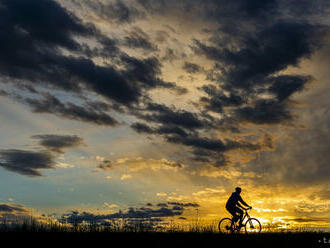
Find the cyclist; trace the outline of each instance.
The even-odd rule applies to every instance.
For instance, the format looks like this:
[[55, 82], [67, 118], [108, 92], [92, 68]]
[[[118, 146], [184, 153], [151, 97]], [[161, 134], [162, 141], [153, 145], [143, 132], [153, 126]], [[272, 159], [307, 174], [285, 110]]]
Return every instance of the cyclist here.
[[[229, 213], [233, 216], [233, 221], [237, 223], [238, 219], [240, 220], [239, 224], [239, 228], [242, 227], [243, 215], [243, 210], [241, 209], [247, 210], [253, 208], [243, 201], [243, 200], [241, 196], [240, 197], [241, 189], [240, 187], [236, 187], [235, 190], [236, 191], [232, 193], [228, 200], [226, 204], [226, 208]], [[240, 203], [241, 203], [248, 208], [244, 208]]]

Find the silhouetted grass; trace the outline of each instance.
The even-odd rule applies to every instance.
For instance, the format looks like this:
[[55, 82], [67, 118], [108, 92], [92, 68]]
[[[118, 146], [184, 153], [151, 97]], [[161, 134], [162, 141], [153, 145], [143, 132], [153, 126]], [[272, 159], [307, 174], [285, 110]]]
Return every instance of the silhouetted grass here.
[[[5, 221], [0, 222], [0, 232], [60, 232], [77, 233], [100, 232], [133, 232], [135, 233], [140, 232], [147, 233], [145, 232], [179, 233], [218, 233], [217, 221], [207, 224], [201, 224], [197, 222], [186, 222], [189, 224], [177, 224], [173, 222], [156, 224], [151, 221], [142, 220], [133, 222], [131, 220], [123, 219], [119, 221], [117, 220], [110, 221], [102, 224], [96, 223], [67, 223], [52, 219], [39, 221], [31, 217], [17, 220]], [[262, 233], [282, 233], [324, 233], [326, 232], [315, 231], [311, 232], [310, 229], [302, 227], [298, 227], [287, 229], [279, 229], [275, 226], [269, 225], [264, 225], [263, 228]]]
[[75, 232], [57, 232], [55, 228], [50, 233], [48, 229], [43, 233], [39, 228], [38, 232], [31, 231], [5, 232], [0, 232], [0, 237], [3, 242], [9, 242], [12, 246], [22, 240], [27, 244], [31, 244], [35, 246], [43, 244], [49, 246], [74, 247], [84, 246], [91, 247], [105, 246], [116, 247], [178, 247], [182, 248], [189, 247], [199, 247], [203, 248], [210, 247], [277, 247], [329, 247], [329, 245], [318, 242], [324, 238], [329, 239], [330, 234], [318, 233], [314, 232], [298, 233], [289, 232], [283, 233], [271, 233], [251, 234], [247, 235], [243, 234], [231, 234], [227, 235], [223, 234], [207, 232], [155, 232], [151, 231], [145, 232], [109, 232], [105, 231]]
[[[0, 238], [4, 241], [10, 241], [12, 244], [21, 240], [34, 245], [39, 244], [66, 245], [75, 246], [86, 245], [95, 247], [102, 244], [107, 243], [110, 247], [114, 244], [120, 244], [120, 247], [132, 246], [159, 247], [178, 247], [183, 248], [191, 246], [194, 247], [234, 247], [238, 246], [281, 247], [330, 247], [330, 233], [322, 232], [311, 232], [303, 229], [281, 230], [283, 231], [268, 230], [259, 234], [224, 234], [218, 233], [216, 223], [208, 225], [199, 225], [199, 223], [193, 223], [183, 226], [178, 225], [173, 223], [169, 223], [165, 226], [150, 225], [144, 222], [132, 224], [133, 223], [128, 221], [116, 222], [110, 222], [105, 226], [94, 223], [85, 224], [77, 223], [69, 224], [56, 221], [44, 223], [35, 220], [31, 218], [14, 223], [4, 223], [0, 224]], [[324, 244], [324, 239], [328, 242]]]

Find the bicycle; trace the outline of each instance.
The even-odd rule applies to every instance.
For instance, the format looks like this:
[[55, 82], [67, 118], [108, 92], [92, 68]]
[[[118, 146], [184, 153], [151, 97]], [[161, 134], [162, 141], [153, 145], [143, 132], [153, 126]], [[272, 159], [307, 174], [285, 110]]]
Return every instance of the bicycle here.
[[[244, 214], [242, 224], [243, 222], [242, 226], [239, 226], [239, 223], [234, 221], [233, 218], [224, 218], [219, 221], [218, 228], [220, 233], [227, 233], [227, 234], [231, 233], [240, 232], [242, 227], [244, 227], [246, 233], [260, 233], [262, 228], [259, 220], [255, 218], [251, 218], [249, 214], [248, 215], [248, 210], [244, 210]], [[247, 218], [246, 222], [243, 221]]]

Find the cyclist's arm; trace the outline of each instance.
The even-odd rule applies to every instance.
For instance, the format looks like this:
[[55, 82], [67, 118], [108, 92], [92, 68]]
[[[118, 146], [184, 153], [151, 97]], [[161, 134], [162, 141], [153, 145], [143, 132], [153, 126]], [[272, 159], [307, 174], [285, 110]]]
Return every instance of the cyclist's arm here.
[[251, 207], [244, 201], [243, 200], [241, 197], [242, 196], [239, 196], [239, 202], [240, 202], [247, 207]]
[[245, 209], [238, 201], [236, 205], [236, 206], [244, 210]]
[[241, 205], [240, 205], [238, 202], [236, 206], [243, 210], [249, 210], [247, 209], [251, 208], [253, 207], [248, 207], [246, 208]]

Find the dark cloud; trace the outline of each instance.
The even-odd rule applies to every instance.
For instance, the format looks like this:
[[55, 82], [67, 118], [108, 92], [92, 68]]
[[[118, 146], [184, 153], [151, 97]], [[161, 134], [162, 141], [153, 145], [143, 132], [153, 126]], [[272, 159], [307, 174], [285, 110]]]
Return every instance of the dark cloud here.
[[203, 137], [199, 137], [197, 136], [195, 137], [191, 136], [185, 137], [175, 136], [172, 136], [168, 137], [168, 141], [175, 143], [184, 144], [184, 145], [196, 148], [200, 148], [213, 151], [217, 151], [222, 152], [226, 151], [226, 146], [221, 140], [215, 139], [211, 139]]
[[160, 71], [161, 65], [159, 61], [156, 57], [153, 57], [141, 60], [127, 55], [126, 55], [122, 57], [123, 64], [124, 62], [128, 69], [127, 72], [127, 76], [129, 80], [132, 80], [143, 83], [146, 87], [154, 87], [158, 85], [162, 84], [162, 81], [156, 77], [160, 74]]
[[126, 211], [120, 211], [115, 213], [109, 214], [99, 214], [101, 215], [86, 212], [82, 212], [74, 211], [66, 215], [63, 215], [61, 221], [69, 223], [80, 223], [84, 222], [91, 223], [103, 223], [108, 220], [120, 219], [137, 220], [156, 220], [157, 222], [162, 221], [163, 218], [167, 217], [180, 216], [183, 212], [183, 208], [178, 209], [174, 209], [165, 207], [155, 208], [157, 209], [141, 207], [143, 208], [130, 208]]
[[211, 165], [215, 167], [220, 167], [225, 166], [230, 164], [230, 162], [228, 158], [226, 156], [223, 151], [217, 151], [209, 150], [202, 148], [194, 148], [192, 152], [192, 160], [198, 163], [206, 164]]
[[152, 43], [145, 38], [141, 36], [135, 35], [131, 35], [126, 37], [125, 38], [125, 45], [126, 45], [131, 48], [139, 48], [144, 49], [150, 51], [155, 51], [156, 49], [152, 44]]
[[275, 100], [258, 100], [253, 107], [247, 107], [236, 109], [235, 113], [240, 120], [249, 122], [257, 124], [277, 124], [290, 121], [293, 118], [286, 105]]
[[131, 126], [132, 129], [139, 133], [148, 133], [150, 134], [154, 133], [154, 129], [145, 124], [141, 123], [133, 123]]
[[101, 35], [92, 25], [84, 25], [75, 17], [64, 9], [56, 2], [49, 0], [34, 0], [27, 2], [1, 0], [1, 21], [3, 28], [1, 28], [0, 50], [3, 55], [0, 60], [1, 75], [17, 79], [21, 79], [46, 86], [58, 87], [58, 88], [78, 92], [82, 90], [81, 86], [78, 82], [85, 83], [85, 86], [109, 98], [122, 103], [126, 103], [136, 101], [139, 94], [135, 88], [127, 82], [123, 74], [110, 67], [98, 66], [88, 59], [81, 57], [65, 56], [60, 53], [59, 48], [61, 47], [80, 54], [84, 51], [83, 46], [78, 43], [74, 40], [74, 35], [84, 36], [98, 40], [102, 43], [110, 43], [109, 39]]
[[278, 7], [290, 13], [293, 18], [304, 18], [313, 16], [317, 15], [323, 17], [327, 15], [329, 9], [329, 5], [328, 1], [324, 0], [320, 0], [311, 2], [307, 0], [292, 0], [288, 1], [280, 1], [280, 6]]
[[7, 213], [11, 213], [15, 212], [22, 213], [27, 213], [28, 211], [24, 206], [15, 204], [0, 204], [0, 213], [6, 212]]
[[[61, 63], [66, 58], [60, 55], [58, 48], [60, 47], [77, 52], [81, 51], [81, 47], [73, 38], [74, 35], [87, 36], [97, 35], [92, 27], [84, 26], [72, 15], [66, 11], [57, 2], [46, 0], [42, 1], [36, 0], [25, 2], [15, 0], [11, 1], [2, 0], [0, 9], [2, 26], [1, 30], [0, 49], [3, 55], [0, 61], [1, 75], [8, 76], [17, 79], [22, 79], [34, 82], [42, 82], [46, 85], [47, 81], [60, 87], [73, 90], [75, 85], [65, 80], [67, 71]], [[66, 60], [71, 60], [68, 56]]]
[[[83, 58], [63, 57], [57, 61], [64, 71], [64, 72], [68, 74], [69, 80], [68, 84], [72, 84], [79, 89], [78, 82], [74, 79], [78, 78], [84, 83], [87, 88], [105, 97], [109, 100], [113, 100], [122, 104], [130, 104], [138, 101], [138, 99], [141, 95], [142, 88], [138, 88], [137, 84], [145, 86], [149, 88], [156, 85], [150, 85], [149, 82], [140, 82], [136, 81], [146, 79], [141, 77], [133, 75], [134, 70], [137, 71], [143, 66], [146, 71], [148, 76], [153, 76], [154, 68], [154, 64], [132, 58], [129, 62], [126, 56], [125, 63], [129, 67], [127, 72], [123, 71], [119, 71], [110, 66], [100, 66], [88, 59]], [[136, 63], [134, 65], [132, 61]], [[140, 68], [136, 67], [140, 66]]]
[[297, 66], [301, 59], [310, 56], [314, 50], [318, 47], [318, 40], [314, 38], [320, 30], [320, 27], [304, 23], [286, 22], [279, 22], [270, 27], [265, 27], [264, 30], [257, 32], [254, 37], [249, 37], [238, 51], [230, 50], [226, 48], [222, 49], [216, 47], [208, 46], [196, 41], [196, 51], [205, 55], [210, 59], [217, 61], [223, 64], [222, 70], [223, 74], [224, 87], [229, 88], [235, 87], [248, 90], [256, 85], [264, 83], [265, 77], [282, 70], [290, 66]]
[[167, 61], [172, 62], [176, 60], [182, 59], [187, 57], [187, 56], [183, 51], [174, 49], [169, 47], [165, 49], [165, 54], [161, 57], [162, 61]]
[[7, 170], [23, 175], [34, 177], [42, 175], [38, 170], [45, 169], [53, 169], [55, 166], [54, 158], [52, 154], [48, 152], [38, 152], [23, 150], [12, 149], [8, 150], [0, 150], [0, 166]]
[[290, 96], [296, 92], [303, 90], [305, 85], [313, 78], [306, 76], [302, 76], [296, 75], [298, 76], [288, 75], [283, 75], [281, 76], [273, 77], [268, 80], [273, 84], [269, 87], [269, 92], [274, 93], [279, 101], [281, 101], [285, 100], [290, 97]]
[[189, 203], [173, 202], [168, 202], [168, 205], [171, 205], [185, 207], [199, 207], [200, 205], [196, 203]]
[[157, 204], [147, 203], [146, 206], [148, 207], [132, 208], [132, 207], [126, 210], [120, 210], [117, 212], [109, 214], [97, 214], [90, 212], [85, 212], [73, 211], [63, 215], [60, 219], [61, 222], [68, 223], [77, 224], [84, 223], [88, 223], [108, 225], [111, 221], [122, 220], [128, 225], [133, 225], [139, 224], [152, 226], [158, 223], [165, 222], [167, 217], [178, 217], [183, 215], [185, 209], [193, 207], [199, 207], [199, 205], [195, 203], [167, 202], [169, 203], [155, 203]]
[[121, 56], [122, 64], [126, 66], [125, 76], [126, 80], [130, 82], [135, 82], [135, 86], [138, 90], [137, 94], [140, 96], [147, 89], [157, 88], [155, 87], [162, 88], [171, 89], [179, 94], [183, 94], [187, 92], [186, 89], [178, 86], [174, 83], [170, 82], [166, 82], [160, 79], [161, 69], [161, 62], [155, 57], [151, 57], [144, 59], [138, 59], [125, 54]]
[[172, 206], [174, 207], [171, 209], [175, 210], [179, 210], [177, 211], [183, 210], [183, 207], [179, 206]]
[[215, 139], [197, 136], [193, 136], [181, 137], [176, 135], [166, 136], [166, 141], [176, 144], [181, 144], [191, 148], [192, 156], [190, 157], [193, 161], [204, 164], [210, 164], [216, 167], [224, 166], [230, 164], [230, 162], [225, 154], [226, 152], [240, 149], [246, 152], [254, 152], [258, 151], [262, 149], [263, 145], [258, 143], [252, 143], [245, 141], [240, 141], [240, 142], [229, 140], [223, 141], [219, 139]]
[[[24, 2], [16, 0], [1, 0], [2, 26], [7, 35], [1, 40], [2, 50], [5, 50], [3, 45], [11, 45], [7, 42], [15, 40], [11, 39], [17, 36], [24, 40], [16, 40], [12, 46], [19, 48], [23, 48], [24, 44], [23, 41], [30, 41], [25, 45], [28, 46], [32, 45], [31, 42], [38, 40], [43, 43], [47, 43], [50, 45], [58, 45], [75, 50], [79, 48], [79, 45], [71, 38], [71, 34], [89, 35], [95, 31], [91, 28], [83, 25], [72, 15], [66, 11], [57, 3], [53, 1], [43, 0], [32, 0], [28, 2]], [[7, 51], [6, 55], [14, 51], [11, 49]], [[57, 19], [57, 23], [53, 21]], [[16, 25], [14, 29], [12, 25]], [[17, 51], [19, 55], [20, 50]]]
[[191, 73], [191, 74], [200, 72], [204, 69], [198, 65], [193, 63], [185, 62], [183, 68], [186, 72]]
[[113, 168], [113, 164], [112, 161], [106, 159], [100, 163], [97, 167], [105, 171]]
[[171, 90], [175, 94], [180, 96], [185, 94], [188, 93], [189, 90], [186, 88], [179, 86], [175, 83], [171, 82], [163, 82], [161, 86], [160, 84], [160, 87], [164, 87], [163, 88]]
[[32, 111], [36, 113], [45, 113], [54, 114], [58, 116], [63, 117], [74, 120], [76, 120], [99, 125], [114, 126], [118, 124], [116, 120], [103, 110], [108, 110], [108, 105], [102, 105], [94, 103], [88, 103], [84, 106], [80, 106], [70, 102], [64, 103], [54, 96], [49, 93], [43, 93], [42, 95], [43, 99], [29, 98], [24, 99], [25, 103], [32, 107]]
[[180, 136], [187, 136], [188, 134], [185, 130], [179, 127], [175, 126], [164, 125], [154, 128], [147, 125], [146, 124], [137, 122], [138, 123], [133, 123], [131, 126], [132, 129], [139, 133], [154, 134], [166, 135], [167, 134], [176, 134]]
[[258, 144], [254, 144], [242, 141], [243, 142], [238, 142], [230, 140], [226, 140], [226, 142], [224, 142], [219, 139], [213, 139], [204, 137], [192, 136], [184, 137], [176, 136], [167, 137], [169, 141], [175, 143], [179, 143], [195, 148], [199, 149], [203, 149], [212, 151], [223, 152], [235, 149], [244, 149], [254, 151], [260, 149], [260, 145]]
[[206, 23], [218, 24], [217, 33], [221, 32], [222, 36], [229, 41], [234, 37], [235, 42], [241, 35], [252, 34], [261, 27], [285, 19], [289, 19], [304, 20], [314, 15], [319, 15], [326, 16], [328, 12], [329, 6], [326, 0], [311, 1], [305, 0], [267, 0], [263, 1], [255, 0], [248, 1], [242, 0], [233, 1], [223, 0], [180, 0], [182, 1], [169, 0], [165, 1], [161, 0], [136, 0], [149, 13], [158, 15], [169, 16], [179, 13], [188, 19], [192, 18], [195, 20], [206, 21]]
[[86, 101], [85, 103], [85, 107], [89, 109], [93, 109], [96, 111], [100, 112], [115, 111], [119, 113], [124, 113], [126, 110], [125, 106], [122, 105], [114, 102], [95, 101]]
[[[33, 0], [29, 2], [1, 0], [0, 17], [1, 26], [0, 37], [0, 51], [2, 55], [0, 59], [1, 76], [11, 79], [2, 81], [18, 87], [23, 84], [29, 85], [30, 89], [35, 89], [40, 86], [52, 90], [56, 89], [74, 93], [76, 97], [86, 100], [85, 93], [92, 92], [104, 97], [114, 111], [122, 111], [121, 106], [126, 107], [139, 102], [141, 98], [147, 97], [147, 90], [159, 87], [173, 90], [180, 94], [187, 91], [171, 82], [165, 82], [159, 78], [161, 65], [156, 57], [140, 59], [125, 54], [117, 47], [117, 43], [103, 34], [91, 24], [84, 23], [53, 0]], [[102, 125], [114, 125], [118, 122], [102, 110], [94, 109], [87, 102], [83, 106], [72, 103], [63, 103], [49, 94], [43, 94], [44, 99], [32, 98], [27, 98], [25, 102], [32, 106], [35, 112], [44, 113], [51, 113], [66, 118], [90, 122]], [[120, 18], [127, 18], [125, 4], [116, 1], [111, 9], [115, 9]], [[101, 57], [109, 58], [115, 65], [101, 65], [94, 63], [90, 57]], [[76, 37], [83, 37], [88, 40], [95, 42], [97, 46], [93, 48], [89, 46], [87, 42], [77, 41]], [[62, 53], [63, 48], [69, 53]]]
[[201, 119], [199, 118], [198, 114], [193, 113], [185, 110], [176, 110], [161, 104], [153, 103], [149, 103], [145, 110], [151, 112], [152, 114], [139, 115], [139, 117], [147, 121], [168, 125], [173, 125], [188, 129], [197, 129], [205, 127], [206, 123]]
[[139, 19], [141, 19], [145, 18], [145, 13], [142, 11], [131, 5], [129, 5], [121, 1], [118, 0], [113, 3], [104, 3], [97, 1], [88, 1], [87, 3], [88, 7], [94, 11], [98, 16], [108, 21], [113, 21], [117, 23], [118, 24], [122, 24], [131, 23]]
[[160, 207], [167, 207], [169, 206], [165, 203], [158, 203], [157, 206]]
[[237, 34], [241, 31], [246, 33], [250, 30], [244, 30], [253, 25], [259, 25], [262, 23], [270, 22], [277, 12], [278, 2], [277, 0], [267, 0], [263, 1], [255, 0], [250, 1], [240, 0], [236, 1], [220, 0], [183, 0], [179, 1], [171, 0], [164, 1], [160, 0], [138, 0], [139, 3], [146, 9], [148, 13], [160, 15], [169, 16], [179, 13], [187, 18], [192, 18], [195, 20], [205, 21], [221, 25], [222, 31], [226, 34], [230, 34], [232, 35]]
[[[215, 62], [214, 69], [206, 71], [207, 79], [214, 81], [216, 85], [206, 85], [200, 88], [208, 96], [200, 98], [200, 102], [206, 110], [222, 114], [225, 118], [229, 117], [232, 121], [237, 122], [236, 127], [246, 121], [256, 124], [286, 124], [292, 121], [294, 115], [287, 99], [304, 89], [306, 84], [313, 79], [307, 75], [297, 75], [277, 74], [291, 66], [298, 66], [302, 59], [307, 59], [324, 44], [324, 37], [329, 32], [327, 27], [317, 24], [311, 24], [307, 18], [298, 20], [294, 15], [290, 15], [291, 7], [285, 15], [283, 11], [283, 1], [253, 1], [248, 3], [244, 1], [231, 2], [221, 1], [207, 1], [214, 7], [213, 11], [206, 7], [205, 11], [211, 13], [231, 14], [217, 19], [215, 15], [210, 14], [209, 18], [214, 19], [219, 23], [219, 27], [214, 33], [208, 43], [195, 40], [194, 50], [197, 54], [202, 55]], [[274, 97], [263, 101], [260, 95], [270, 93]], [[287, 6], [294, 6], [293, 1], [288, 1]], [[296, 9], [300, 9], [302, 5], [297, 4]], [[283, 18], [284, 15], [292, 18]]]
[[33, 139], [37, 139], [40, 145], [47, 149], [43, 151], [33, 151], [13, 149], [4, 150], [0, 150], [0, 166], [7, 170], [15, 172], [19, 174], [28, 176], [33, 177], [42, 176], [39, 170], [46, 169], [54, 169], [56, 165], [54, 152], [57, 153], [64, 153], [63, 149], [73, 148], [84, 144], [84, 140], [80, 137], [75, 135], [58, 135], [47, 134], [43, 135], [34, 135], [30, 137]]
[[[198, 113], [193, 113], [183, 110], [178, 110], [159, 104], [154, 104], [149, 104], [137, 113], [138, 118], [143, 119], [148, 122], [148, 124], [140, 122], [133, 123], [131, 127], [135, 132], [156, 135], [160, 135], [168, 142], [178, 145], [182, 145], [191, 149], [191, 154], [190, 159], [196, 162], [203, 163], [210, 163], [215, 166], [221, 166], [230, 163], [224, 153], [230, 151], [239, 149], [246, 152], [255, 152], [261, 150], [263, 147], [269, 149], [269, 144], [266, 145], [265, 142], [251, 142], [242, 140], [238, 141], [227, 139], [222, 140], [218, 138], [211, 138], [210, 135], [202, 135], [202, 132], [206, 130], [211, 132], [222, 125], [227, 125], [226, 128], [231, 124], [224, 124], [220, 121], [209, 116]], [[223, 96], [224, 102], [229, 100]], [[243, 113], [240, 121], [243, 121]], [[145, 111], [149, 113], [141, 113]]]
[[162, 125], [156, 129], [156, 133], [163, 135], [173, 134], [176, 135], [183, 137], [185, 137], [189, 135], [189, 132], [185, 131], [184, 129], [174, 125]]
[[39, 144], [43, 146], [47, 149], [54, 152], [63, 153], [63, 149], [72, 148], [82, 145], [84, 141], [81, 137], [74, 135], [51, 135], [47, 134], [49, 135], [35, 135], [31, 137], [39, 140]]
[[221, 113], [223, 112], [223, 108], [226, 107], [236, 107], [241, 105], [245, 103], [245, 101], [244, 97], [239, 95], [232, 92], [230, 92], [228, 96], [225, 95], [222, 90], [213, 85], [205, 85], [200, 88], [209, 96], [207, 97], [201, 97], [200, 102], [204, 104], [206, 109], [214, 112]]
[[137, 27], [135, 27], [129, 34], [129, 35], [125, 37], [124, 44], [129, 47], [132, 48], [139, 48], [143, 49], [147, 51], [156, 51], [157, 49], [157, 47], [150, 41], [150, 37], [141, 29]]
[[[244, 21], [248, 21], [265, 20], [270, 17], [274, 16], [277, 9], [277, 5], [278, 1], [276, 0], [268, 0], [262, 1], [254, 0], [247, 2], [243, 0], [240, 0], [233, 2], [225, 0], [211, 0], [207, 1], [209, 5], [207, 7], [208, 14], [212, 14], [208, 18], [216, 18], [222, 25], [227, 24], [229, 27], [229, 23], [237, 21], [239, 22]], [[224, 19], [226, 20], [221, 20], [220, 14], [231, 14], [234, 16], [225, 16]], [[231, 24], [230, 26], [232, 29], [233, 27]], [[213, 9], [209, 8], [213, 6]]]
[[261, 142], [254, 142], [254, 143], [242, 140], [240, 141], [235, 141], [228, 139], [223, 140], [214, 138], [203, 137], [197, 132], [186, 129], [173, 125], [168, 125], [164, 124], [160, 126], [152, 127], [143, 123], [138, 122], [131, 125], [132, 128], [139, 133], [153, 134], [162, 135], [167, 142], [179, 145], [183, 145], [192, 149], [190, 159], [196, 162], [211, 164], [215, 166], [220, 166], [227, 165], [229, 162], [225, 155], [226, 152], [239, 149], [246, 152], [255, 152], [264, 149], [272, 149], [272, 142], [271, 138], [265, 139]]

